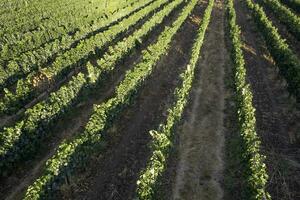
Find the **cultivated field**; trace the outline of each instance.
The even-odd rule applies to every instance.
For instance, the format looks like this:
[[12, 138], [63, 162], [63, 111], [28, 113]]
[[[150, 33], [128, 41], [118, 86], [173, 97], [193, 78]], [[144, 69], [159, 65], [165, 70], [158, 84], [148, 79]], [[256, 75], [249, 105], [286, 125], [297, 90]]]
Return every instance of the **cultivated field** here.
[[49, 199], [152, 200], [300, 200], [300, 0], [79, 0], [0, 0], [0, 199]]

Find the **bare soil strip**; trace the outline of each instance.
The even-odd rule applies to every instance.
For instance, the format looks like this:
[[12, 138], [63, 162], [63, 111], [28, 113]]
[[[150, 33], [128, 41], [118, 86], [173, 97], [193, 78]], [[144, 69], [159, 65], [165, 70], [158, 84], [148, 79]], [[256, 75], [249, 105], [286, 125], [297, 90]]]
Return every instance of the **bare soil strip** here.
[[172, 199], [202, 200], [219, 199], [223, 199], [223, 190], [222, 186], [223, 178], [223, 162], [224, 130], [223, 123], [225, 98], [224, 75], [224, 65], [228, 63], [229, 57], [225, 44], [224, 27], [225, 9], [223, 0], [217, 0], [213, 11], [211, 21], [205, 38], [200, 60], [198, 64], [198, 69], [195, 79], [195, 83], [192, 92], [191, 100], [183, 121], [183, 125], [178, 127], [179, 143], [178, 151], [179, 155], [175, 180], [173, 187], [173, 192]]
[[65, 117], [54, 126], [52, 130], [55, 134], [55, 137], [50, 138], [44, 142], [40, 151], [36, 157], [29, 161], [24, 163], [20, 168], [16, 170], [14, 174], [10, 175], [8, 179], [4, 178], [1, 179], [1, 186], [5, 186], [0, 190], [4, 198], [6, 194], [7, 195], [6, 199], [21, 199], [21, 195], [27, 188], [40, 174], [46, 162], [55, 152], [57, 146], [64, 140], [73, 137], [77, 133], [83, 129], [85, 125], [88, 121], [93, 109], [93, 104], [99, 104], [112, 95], [115, 87], [122, 79], [125, 70], [114, 72], [106, 81], [102, 88], [98, 88], [93, 97], [84, 100], [75, 105], [73, 110], [68, 113]]
[[[108, 130], [104, 139], [107, 144], [104, 151], [92, 160], [87, 172], [72, 179], [80, 180], [69, 187], [62, 192], [63, 198], [68, 199], [133, 199], [135, 195], [136, 185], [138, 174], [145, 166], [149, 153], [148, 145], [151, 138], [148, 131], [156, 127], [165, 118], [169, 105], [172, 101], [173, 91], [179, 82], [179, 74], [182, 72], [189, 60], [189, 51], [192, 45], [197, 32], [197, 25], [191, 17], [183, 26], [177, 34], [172, 42], [169, 53], [160, 60], [154, 73], [144, 86], [139, 94], [135, 103], [126, 110], [114, 124], [112, 128]], [[203, 9], [198, 5], [197, 8], [193, 11], [193, 15], [198, 17], [203, 13], [198, 11]]]
[[[290, 47], [298, 57], [299, 59], [300, 57], [300, 41], [299, 41], [290, 33], [285, 25], [280, 22], [272, 12], [272, 11], [265, 6], [262, 6], [268, 18], [272, 21], [273, 25], [277, 28], [279, 33], [282, 37], [282, 38], [286, 39], [286, 41]], [[254, 2], [258, 2], [259, 1], [255, 0]], [[261, 5], [263, 5], [262, 3]]]
[[256, 108], [257, 130], [259, 136], [261, 137], [263, 154], [267, 156], [266, 162], [269, 176], [269, 182], [267, 188], [274, 200], [278, 199], [283, 200], [290, 200], [299, 198], [300, 194], [300, 176], [299, 172], [300, 168], [300, 150], [299, 142], [297, 143], [296, 135], [300, 128], [300, 114], [296, 107], [294, 100], [290, 98], [285, 86], [285, 82], [280, 78], [266, 48], [265, 44], [260, 34], [248, 13], [249, 12], [241, 1], [236, 1], [237, 20], [242, 32], [242, 39], [244, 43], [244, 50], [247, 72], [247, 78], [252, 88], [254, 107]]
[[[242, 200], [243, 181], [238, 158], [238, 131], [236, 127], [236, 112], [232, 87], [233, 82], [232, 71], [230, 64], [229, 44], [226, 35], [226, 28], [225, 0], [216, 0], [211, 19], [205, 38], [195, 76], [195, 80], [190, 99], [181, 124], [177, 127], [175, 144], [174, 149], [168, 161], [168, 167], [160, 182], [160, 199], [214, 200], [223, 199], [230, 199]], [[154, 129], [166, 118], [167, 110], [173, 99], [173, 91], [179, 83], [179, 75], [185, 68], [189, 60], [189, 55], [203, 12], [207, 5], [207, 0], [201, 0], [175, 37], [171, 44], [170, 52], [159, 61], [153, 74], [142, 88], [133, 104], [129, 106], [103, 137], [103, 150], [93, 157], [88, 164], [86, 170], [79, 170], [74, 176], [70, 177], [70, 184], [64, 184], [57, 194], [56, 199], [93, 199], [114, 200], [133, 199], [135, 195], [136, 183], [139, 172], [144, 168], [149, 157], [148, 145], [151, 139], [149, 130]], [[247, 71], [247, 80], [250, 84], [253, 94], [253, 102], [256, 109], [257, 131], [262, 141], [262, 153], [267, 156], [266, 162], [269, 176], [268, 191], [274, 200], [292, 200], [300, 198], [300, 143], [299, 138], [300, 122], [300, 110], [294, 99], [290, 97], [286, 89], [286, 82], [281, 78], [261, 36], [254, 23], [247, 8], [242, 0], [236, 0], [235, 5], [237, 16], [237, 22], [240, 26]], [[39, 153], [33, 158], [22, 165], [11, 175], [7, 177], [0, 177], [0, 199], [21, 199], [26, 188], [40, 175], [45, 163], [53, 154], [57, 146], [65, 139], [71, 138], [77, 133], [82, 130], [89, 118], [94, 104], [98, 104], [110, 98], [115, 87], [122, 79], [126, 70], [130, 69], [141, 57], [141, 52], [150, 44], [156, 41], [157, 37], [166, 25], [170, 25], [181, 10], [177, 9], [128, 57], [122, 62], [92, 94], [81, 94], [84, 98], [68, 112], [64, 119], [54, 125], [52, 131], [56, 133], [55, 137], [51, 137], [45, 140]], [[267, 14], [296, 53], [300, 55], [299, 42], [288, 33], [285, 27], [267, 10]], [[92, 64], [95, 58], [91, 59]]]
[[184, 4], [182, 4], [167, 18], [151, 33], [149, 35], [142, 44], [139, 44], [137, 48], [125, 59], [118, 65], [112, 73], [107, 75], [105, 81], [101, 82], [99, 87], [94, 90], [91, 94], [82, 94], [83, 98], [75, 105], [67, 115], [52, 128], [52, 132], [56, 132], [55, 137], [49, 138], [45, 141], [36, 157], [25, 163], [11, 175], [8, 178], [4, 177], [0, 177], [0, 199], [21, 199], [22, 194], [27, 188], [40, 174], [46, 162], [55, 152], [56, 147], [64, 140], [72, 137], [83, 129], [89, 118], [92, 112], [93, 106], [95, 104], [99, 104], [111, 97], [115, 88], [125, 75], [125, 71], [131, 68], [134, 64], [140, 60], [142, 51], [151, 43], [155, 42], [161, 30], [167, 25], [169, 25], [169, 21], [175, 17]]

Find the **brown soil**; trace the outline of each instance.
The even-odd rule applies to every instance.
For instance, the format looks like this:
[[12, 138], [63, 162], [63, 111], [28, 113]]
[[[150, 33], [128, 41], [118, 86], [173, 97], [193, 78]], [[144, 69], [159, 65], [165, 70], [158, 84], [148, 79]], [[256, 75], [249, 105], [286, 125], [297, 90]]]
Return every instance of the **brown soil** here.
[[300, 126], [300, 114], [296, 107], [294, 99], [290, 98], [285, 86], [285, 82], [278, 76], [278, 73], [267, 50], [264, 42], [249, 14], [249, 12], [241, 1], [236, 1], [236, 7], [238, 24], [241, 26], [242, 35], [242, 39], [244, 43], [244, 53], [246, 62], [247, 74], [247, 79], [251, 86], [253, 94], [253, 102], [256, 109], [257, 132], [262, 141], [262, 153], [268, 157], [266, 161], [269, 178], [267, 189], [270, 193], [273, 199], [290, 200], [299, 198], [300, 178], [299, 172], [300, 168], [299, 144], [296, 139]]
[[55, 133], [55, 137], [48, 138], [48, 140], [44, 141], [42, 147], [34, 158], [22, 164], [20, 168], [15, 170], [12, 175], [9, 176], [9, 178], [1, 178], [1, 185], [6, 187], [1, 187], [2, 198], [7, 195], [6, 199], [20, 199], [22, 194], [25, 190], [40, 174], [46, 162], [55, 152], [57, 146], [64, 140], [73, 137], [77, 133], [81, 131], [87, 122], [92, 112], [93, 105], [102, 102], [107, 98], [112, 95], [115, 85], [123, 78], [124, 72], [119, 74], [119, 76], [115, 76], [115, 80], [111, 80], [106, 83], [100, 91], [97, 90], [101, 96], [95, 96], [84, 103], [80, 102], [61, 120], [52, 128], [52, 132]]
[[174, 180], [172, 186], [172, 194], [168, 199], [223, 199], [223, 162], [224, 130], [223, 123], [225, 100], [224, 73], [224, 69], [229, 60], [229, 55], [225, 45], [224, 26], [225, 14], [224, 1], [217, 0], [212, 15], [211, 21], [205, 37], [205, 40], [201, 52], [201, 56], [196, 73], [194, 85], [192, 90], [191, 99], [186, 111], [182, 125], [178, 126], [177, 133], [179, 136], [179, 144], [177, 148], [178, 156], [176, 167], [175, 177], [170, 177]]
[[[106, 77], [104, 81], [100, 82], [99, 86], [95, 90], [88, 94], [82, 94], [82, 96], [86, 98], [81, 98], [79, 102], [61, 120], [53, 127], [51, 132], [55, 133], [55, 137], [48, 138], [43, 144], [42, 147], [35, 157], [23, 164], [20, 168], [15, 170], [8, 178], [2, 177], [0, 180], [1, 185], [0, 190], [0, 199], [4, 198], [11, 199], [20, 199], [23, 193], [28, 186], [40, 175], [45, 163], [55, 152], [56, 147], [64, 140], [72, 137], [83, 129], [89, 118], [92, 112], [93, 106], [95, 104], [99, 104], [112, 96], [115, 88], [121, 80], [123, 80], [126, 70], [130, 69], [134, 64], [140, 60], [142, 51], [150, 44], [156, 41], [160, 31], [162, 30], [164, 26], [169, 24], [167, 17], [160, 26], [158, 26], [149, 36], [145, 37], [143, 43], [138, 46], [128, 57], [121, 61], [112, 73], [104, 75]], [[174, 18], [176, 14], [176, 9], [170, 16], [170, 18]], [[183, 3], [179, 8], [183, 6]]]
[[[239, 138], [234, 91], [233, 67], [229, 55], [230, 44], [226, 27], [225, 0], [216, 0], [211, 19], [205, 38], [197, 68], [189, 102], [182, 121], [176, 128], [174, 147], [169, 158], [166, 171], [159, 181], [160, 189], [156, 192], [160, 200], [168, 199], [207, 200], [211, 199], [240, 200], [244, 199], [242, 195], [244, 184], [239, 154]], [[115, 200], [131, 199], [135, 198], [136, 184], [139, 174], [144, 168], [151, 153], [147, 145], [152, 141], [148, 131], [156, 128], [166, 119], [167, 111], [173, 101], [173, 91], [180, 82], [179, 75], [185, 68], [190, 58], [190, 51], [199, 26], [199, 22], [207, 5], [207, 0], [201, 0], [189, 18], [173, 39], [168, 53], [157, 64], [153, 73], [145, 82], [133, 103], [114, 121], [112, 126], [104, 133], [102, 150], [91, 158], [86, 169], [79, 169], [70, 179], [70, 184], [63, 184], [55, 195], [56, 199], [92, 199]], [[278, 71], [255, 24], [242, 0], [234, 0], [237, 14], [237, 22], [241, 27], [242, 39], [247, 71], [247, 80], [250, 84], [253, 94], [253, 102], [256, 112], [257, 132], [262, 141], [262, 153], [267, 157], [266, 161], [269, 178], [267, 189], [274, 200], [289, 200], [300, 199], [300, 143], [299, 139], [300, 115], [299, 106], [286, 90], [286, 82], [278, 75]], [[23, 163], [8, 177], [0, 177], [0, 199], [21, 199], [27, 187], [39, 177], [46, 162], [53, 154], [58, 145], [65, 139], [72, 138], [82, 130], [90, 117], [94, 105], [105, 101], [113, 95], [114, 88], [123, 79], [125, 72], [141, 60], [141, 52], [149, 45], [154, 43], [164, 27], [170, 25], [177, 17], [185, 2], [159, 26], [126, 58], [122, 60], [113, 72], [105, 75], [105, 81], [88, 94], [83, 93], [79, 101], [52, 129], [53, 136], [45, 139], [40, 150], [35, 157]], [[300, 56], [300, 44], [268, 10], [267, 14], [295, 52]], [[1, 118], [0, 125], [13, 122], [16, 118]], [[97, 57], [93, 57], [89, 60], [94, 64]], [[133, 29], [123, 35], [130, 35]], [[47, 98], [47, 92], [41, 98]]]
[[[80, 179], [77, 183], [73, 183], [71, 189], [64, 186], [63, 198], [68, 199], [131, 199], [135, 197], [136, 183], [139, 172], [143, 169], [150, 154], [147, 144], [149, 144], [151, 138], [149, 134], [149, 130], [157, 128], [158, 124], [163, 121], [167, 112], [167, 108], [171, 105], [174, 90], [179, 81], [179, 75], [186, 66], [189, 59], [189, 52], [196, 34], [197, 26], [193, 21], [194, 18], [190, 18], [183, 26], [176, 35], [172, 42], [169, 53], [161, 59], [152, 75], [146, 82], [138, 96], [134, 104], [130, 106], [114, 124], [112, 128], [106, 132], [104, 140], [108, 143], [104, 151], [91, 161], [91, 166], [86, 174], [77, 175], [77, 180]], [[201, 14], [202, 6], [197, 6], [192, 15], [197, 17]], [[188, 34], [190, 37], [183, 37]]]
[[[298, 41], [296, 37], [295, 37], [288, 31], [287, 26], [286, 26], [278, 20], [271, 10], [266, 7], [262, 2], [260, 5], [262, 6], [265, 12], [268, 17], [268, 19], [272, 21], [273, 26], [277, 27], [278, 33], [283, 37], [281, 38], [286, 39], [287, 44], [288, 44], [295, 54], [300, 58], [300, 41]], [[256, 0], [252, 2], [259, 2]]]

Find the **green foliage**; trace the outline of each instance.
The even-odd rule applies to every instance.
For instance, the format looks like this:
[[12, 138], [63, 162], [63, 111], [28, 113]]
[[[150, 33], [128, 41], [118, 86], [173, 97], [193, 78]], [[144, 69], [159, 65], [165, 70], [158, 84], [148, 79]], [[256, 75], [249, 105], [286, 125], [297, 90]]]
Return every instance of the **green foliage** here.
[[48, 128], [53, 121], [57, 121], [63, 115], [73, 102], [73, 101], [86, 82], [83, 74], [80, 73], [70, 81], [67, 85], [62, 87], [56, 92], [52, 93], [48, 99], [39, 103], [32, 108], [27, 110], [23, 119], [15, 124], [13, 127], [5, 128], [0, 134], [0, 170], [2, 174], [10, 170], [12, 170], [15, 162], [23, 158], [31, 157], [32, 153], [33, 153], [38, 149], [40, 141], [45, 137], [45, 134], [49, 132]]
[[133, 14], [133, 15], [123, 20], [112, 26], [107, 30], [103, 32], [97, 34], [85, 40], [81, 40], [77, 46], [65, 52], [57, 57], [53, 63], [49, 66], [40, 70], [37, 72], [33, 72], [27, 75], [27, 77], [23, 79], [19, 79], [17, 84], [23, 86], [20, 88], [27, 88], [27, 90], [16, 90], [13, 98], [4, 97], [4, 99], [0, 101], [0, 105], [1, 104], [5, 106], [2, 106], [3, 110], [0, 110], [0, 114], [2, 113], [11, 114], [21, 108], [21, 106], [27, 103], [39, 94], [38, 89], [34, 85], [33, 78], [37, 76], [40, 73], [47, 74], [48, 79], [58, 81], [65, 77], [67, 73], [68, 73], [73, 69], [75, 65], [80, 65], [82, 60], [86, 60], [90, 55], [95, 54], [95, 49], [101, 49], [108, 45], [112, 41], [117, 38], [120, 34], [125, 32], [148, 14], [158, 8], [163, 4], [167, 2], [168, 0], [155, 1], [155, 2]]
[[[18, 161], [20, 159], [20, 155], [29, 155], [36, 150], [36, 147], [39, 143], [39, 139], [43, 138], [51, 131], [50, 128], [58, 119], [62, 117], [65, 112], [74, 104], [81, 89], [74, 90], [74, 84], [80, 84], [81, 88], [92, 87], [93, 83], [89, 76], [85, 78], [82, 73], [77, 76], [80, 80], [75, 80], [70, 82], [65, 86], [61, 87], [58, 92], [53, 92], [50, 98], [36, 105], [31, 109], [26, 112], [24, 119], [27, 128], [23, 128], [20, 132], [10, 139], [4, 140], [5, 152], [3, 149], [3, 157], [0, 161], [0, 170], [3, 166], [3, 172], [7, 170], [12, 170], [13, 168], [6, 167]], [[136, 45], [135, 41], [140, 40], [159, 24], [162, 23], [163, 19], [170, 14], [172, 10], [182, 2], [182, 0], [178, 0], [167, 5], [166, 8], [159, 12], [143, 25], [142, 28], [136, 31], [130, 36], [109, 49], [109, 50], [99, 62], [99, 68], [93, 67], [93, 80], [98, 82], [101, 77], [104, 72], [109, 72], [115, 68], [117, 61], [125, 57]], [[36, 141], [36, 144], [26, 144], [29, 139]], [[91, 64], [86, 67], [91, 69]], [[17, 157], [12, 160], [11, 157]], [[137, 77], [136, 73], [134, 77]]]
[[261, 3], [265, 5], [272, 10], [272, 12], [282, 23], [286, 25], [289, 31], [299, 40], [300, 40], [300, 18], [295, 14], [287, 7], [286, 7], [283, 5], [277, 0], [263, 0]]
[[254, 18], [257, 24], [259, 30], [262, 34], [266, 42], [268, 49], [276, 63], [280, 71], [280, 73], [286, 80], [288, 84], [288, 91], [296, 97], [297, 101], [300, 101], [300, 61], [296, 55], [292, 51], [286, 43], [284, 39], [282, 39], [277, 30], [272, 24], [261, 7], [257, 4], [254, 3], [250, 0], [246, 0], [247, 6], [251, 11]]
[[[131, 0], [127, 1], [123, 0], [118, 3], [111, 6], [111, 11], [118, 11], [111, 15], [108, 9], [101, 10], [96, 8], [104, 1], [102, 0], [96, 0], [88, 3], [84, 1], [76, 1], [76, 2], [69, 0], [60, 1], [56, 0], [52, 1], [46, 0], [46, 2], [37, 2], [31, 5], [27, 8], [22, 7], [21, 9], [15, 12], [11, 9], [0, 17], [2, 24], [0, 32], [0, 42], [3, 48], [0, 54], [4, 60], [12, 60], [16, 59], [21, 62], [24, 59], [29, 61], [32, 58], [41, 58], [46, 56], [49, 51], [61, 50], [66, 48], [72, 44], [75, 40], [80, 40], [84, 35], [110, 23], [112, 18], [117, 19], [126, 13], [126, 7], [130, 13], [131, 11], [131, 3], [136, 3], [136, 0]], [[108, 16], [109, 20], [105, 19], [105, 16]], [[22, 60], [18, 58], [20, 57], [24, 58]], [[28, 64], [30, 63], [24, 62], [23, 64]]]
[[300, 12], [300, 0], [281, 0], [281, 2], [285, 4], [291, 8], [292, 9], [299, 14]]
[[95, 69], [95, 68], [89, 61], [86, 66], [88, 73], [88, 78], [91, 83], [95, 83], [96, 82]]
[[[158, 130], [153, 130], [149, 132], [152, 137], [152, 141], [150, 147], [152, 154], [145, 168], [141, 173], [137, 182], [137, 196], [139, 200], [148, 199], [154, 199], [155, 192], [157, 185], [158, 178], [161, 176], [165, 169], [167, 160], [172, 143], [173, 130], [176, 125], [180, 120], [183, 112], [188, 100], [189, 95], [192, 85], [194, 77], [194, 72], [200, 53], [201, 46], [202, 46], [206, 30], [210, 21], [211, 14], [214, 4], [214, 0], [210, 0], [208, 6], [205, 11], [202, 23], [201, 24], [195, 41], [192, 49], [191, 58], [186, 70], [180, 77], [182, 78], [182, 86], [175, 88], [175, 101], [173, 106], [169, 109], [167, 118], [166, 123], [159, 126]], [[197, 0], [191, 1], [190, 5], [186, 9], [186, 11], [182, 13], [181, 18], [184, 19], [189, 15], [196, 4]]]
[[260, 140], [256, 132], [255, 108], [253, 107], [252, 98], [252, 93], [249, 86], [246, 81], [246, 71], [244, 58], [242, 50], [242, 43], [240, 37], [240, 29], [236, 23], [236, 15], [233, 4], [233, 0], [228, 0], [228, 13], [230, 33], [232, 44], [232, 57], [234, 62], [235, 72], [235, 78], [236, 96], [238, 112], [238, 119], [240, 134], [242, 142], [242, 162], [244, 166], [244, 177], [247, 183], [245, 191], [242, 191], [244, 200], [245, 199], [253, 200], [270, 199], [270, 195], [266, 191], [266, 186], [268, 177], [265, 164], [264, 165], [265, 156], [261, 155], [260, 150]]
[[[166, 53], [172, 38], [181, 26], [185, 18], [180, 17], [180, 18], [176, 20], [172, 27], [166, 27], [162, 34], [159, 37], [156, 43], [150, 46], [147, 51], [143, 52], [142, 61], [136, 65], [133, 69], [127, 72], [124, 79], [116, 89], [115, 97], [112, 98], [106, 102], [99, 105], [95, 105], [93, 113], [83, 132], [74, 139], [63, 143], [51, 159], [49, 159], [43, 173], [27, 190], [25, 197], [25, 199], [39, 199], [43, 197], [51, 195], [51, 187], [54, 183], [58, 184], [59, 180], [62, 180], [66, 173], [69, 173], [75, 169], [89, 157], [93, 151], [93, 147], [100, 141], [102, 132], [109, 126], [112, 121], [131, 100], [144, 82], [151, 74], [155, 65], [162, 55]], [[172, 7], [183, 1], [181, 0], [172, 2]], [[168, 9], [161, 11], [161, 14], [166, 14]]]

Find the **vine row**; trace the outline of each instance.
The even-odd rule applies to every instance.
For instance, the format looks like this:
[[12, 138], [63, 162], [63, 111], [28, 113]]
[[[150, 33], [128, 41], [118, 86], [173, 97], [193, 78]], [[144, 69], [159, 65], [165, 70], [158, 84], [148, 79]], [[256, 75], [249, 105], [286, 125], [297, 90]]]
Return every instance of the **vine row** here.
[[287, 26], [287, 28], [299, 41], [300, 39], [300, 18], [288, 8], [280, 3], [279, 0], [263, 0], [262, 2], [266, 7], [270, 9], [279, 20], [280, 21]]
[[117, 24], [111, 27], [107, 30], [92, 37], [87, 40], [81, 41], [75, 48], [71, 49], [55, 59], [55, 60], [51, 66], [41, 69], [37, 72], [33, 72], [28, 75], [25, 79], [20, 79], [18, 80], [15, 93], [12, 92], [5, 88], [5, 96], [1, 99], [0, 104], [0, 113], [7, 114], [11, 114], [15, 112], [20, 109], [23, 105], [27, 103], [34, 98], [39, 94], [39, 90], [48, 86], [52, 83], [60, 80], [64, 78], [72, 69], [75, 65], [79, 66], [86, 63], [80, 61], [85, 60], [92, 55], [98, 54], [96, 52], [108, 45], [112, 41], [118, 37], [118, 35], [127, 31], [133, 26], [145, 17], [150, 13], [159, 8], [163, 5], [169, 1], [167, 0], [158, 0], [149, 5], [128, 18], [123, 20]]
[[288, 91], [296, 97], [297, 101], [300, 101], [300, 60], [290, 48], [283, 38], [279, 34], [276, 28], [273, 26], [271, 21], [267, 17], [263, 9], [259, 5], [254, 3], [250, 0], [245, 0], [246, 3], [258, 27], [258, 29], [262, 34], [267, 45], [267, 47], [279, 69], [280, 73], [286, 80], [288, 85], [287, 87]]
[[268, 178], [265, 162], [265, 156], [261, 154], [260, 150], [261, 142], [259, 137], [256, 132], [256, 126], [255, 109], [252, 102], [253, 96], [249, 85], [246, 81], [246, 73], [245, 62], [242, 47], [242, 42], [240, 36], [241, 33], [240, 28], [236, 23], [236, 14], [233, 3], [234, 0], [228, 0], [228, 12], [230, 35], [232, 46], [232, 56], [234, 67], [235, 76], [234, 77], [235, 81], [236, 99], [237, 104], [238, 126], [239, 128], [242, 147], [242, 156], [241, 158], [243, 166], [243, 173], [246, 183], [246, 189], [242, 191], [243, 198], [251, 200], [271, 199], [270, 196], [266, 190], [266, 186]]
[[14, 126], [5, 128], [0, 134], [0, 168], [2, 173], [12, 170], [14, 165], [19, 161], [31, 157], [32, 155], [38, 148], [42, 139], [48, 137], [51, 132], [51, 126], [65, 115], [79, 99], [80, 95], [84, 91], [88, 91], [89, 87], [91, 90], [95, 84], [99, 84], [105, 77], [110, 72], [114, 69], [120, 60], [130, 53], [132, 49], [136, 47], [138, 41], [142, 42], [145, 37], [169, 15], [184, 0], [175, 0], [151, 18], [138, 30], [130, 36], [109, 49], [110, 49], [101, 59], [97, 61], [99, 67], [95, 67], [90, 64], [87, 65], [87, 69], [88, 73], [85, 75], [80, 73], [64, 86], [60, 88], [57, 92], [53, 92], [48, 99], [37, 104], [32, 108], [27, 110], [23, 119], [15, 124]]
[[99, 105], [95, 105], [93, 113], [83, 132], [73, 139], [65, 142], [61, 144], [54, 156], [47, 161], [45, 168], [42, 174], [27, 190], [25, 197], [25, 199], [39, 199], [43, 197], [51, 195], [54, 183], [58, 184], [60, 182], [67, 176], [73, 172], [78, 166], [83, 166], [86, 160], [101, 141], [101, 136], [105, 130], [113, 120], [133, 99], [140, 88], [151, 74], [154, 69], [155, 65], [162, 55], [166, 54], [170, 43], [173, 37], [186, 19], [193, 8], [195, 0], [192, 0], [183, 10], [180, 15], [171, 27], [166, 27], [165, 29], [160, 35], [156, 43], [148, 47], [143, 53], [142, 61], [136, 65], [133, 69], [127, 72], [124, 79], [115, 90], [115, 96], [106, 102]]
[[[157, 130], [152, 130], [148, 133], [152, 136], [152, 141], [150, 144], [150, 148], [152, 153], [150, 157], [144, 170], [140, 174], [139, 178], [137, 182], [137, 193], [138, 199], [143, 200], [155, 199], [155, 191], [157, 188], [157, 183], [159, 178], [165, 170], [168, 157], [169, 157], [169, 152], [172, 145], [172, 140], [176, 124], [180, 121], [181, 118], [188, 100], [194, 77], [194, 73], [204, 39], [205, 33], [209, 24], [212, 11], [214, 4], [214, 0], [210, 0], [208, 6], [205, 11], [203, 19], [199, 28], [197, 36], [195, 40], [192, 48], [191, 57], [186, 69], [180, 76], [182, 79], [182, 85], [176, 88], [174, 92], [175, 96], [175, 100], [172, 107], [168, 111], [168, 115], [165, 124], [161, 124]], [[197, 0], [193, 1], [197, 4]]]

